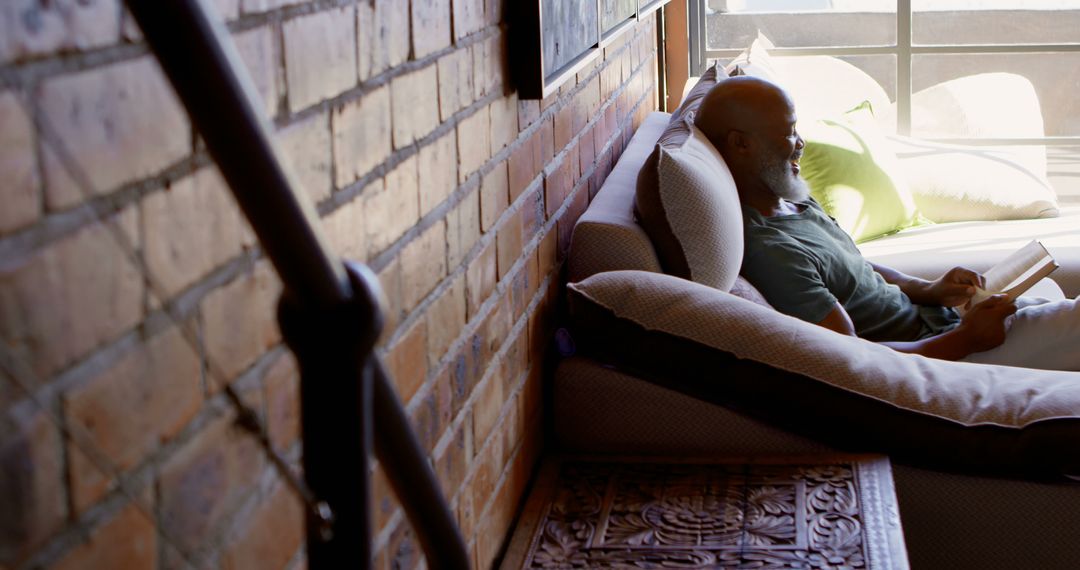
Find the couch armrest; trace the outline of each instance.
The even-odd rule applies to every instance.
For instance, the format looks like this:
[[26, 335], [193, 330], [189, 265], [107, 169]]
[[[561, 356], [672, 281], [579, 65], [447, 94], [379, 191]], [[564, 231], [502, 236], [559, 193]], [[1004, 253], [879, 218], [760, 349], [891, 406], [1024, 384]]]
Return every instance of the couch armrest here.
[[1044, 475], [1080, 472], [1080, 374], [943, 361], [898, 353], [886, 347], [809, 324], [720, 291], [671, 276], [635, 271], [602, 273], [568, 287], [577, 343], [597, 358], [611, 362], [646, 379], [724, 405], [844, 449], [883, 451], [912, 464], [942, 469], [956, 469]]

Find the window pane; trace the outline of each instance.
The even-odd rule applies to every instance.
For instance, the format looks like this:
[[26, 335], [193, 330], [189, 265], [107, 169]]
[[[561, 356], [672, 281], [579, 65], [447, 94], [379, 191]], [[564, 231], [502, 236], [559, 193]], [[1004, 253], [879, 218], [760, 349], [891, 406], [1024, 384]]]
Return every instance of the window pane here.
[[1062, 205], [1080, 205], [1080, 146], [1060, 146], [1058, 147], [1047, 147], [1047, 170], [1049, 181], [1057, 192], [1059, 200]]
[[981, 137], [1005, 137], [1080, 136], [1080, 98], [1076, 97], [1076, 85], [1080, 85], [1080, 53], [1026, 53], [1022, 54], [914, 55], [912, 63], [912, 131], [915, 136], [976, 138]]
[[1080, 0], [912, 0], [913, 17], [912, 30], [913, 43], [917, 45], [939, 45], [1004, 44], [1011, 45], [1061, 43], [1080, 43]]
[[891, 0], [705, 0], [707, 4], [706, 17], [706, 49], [744, 49], [756, 38], [759, 31], [771, 40], [776, 47], [891, 46], [896, 42], [895, 2]]

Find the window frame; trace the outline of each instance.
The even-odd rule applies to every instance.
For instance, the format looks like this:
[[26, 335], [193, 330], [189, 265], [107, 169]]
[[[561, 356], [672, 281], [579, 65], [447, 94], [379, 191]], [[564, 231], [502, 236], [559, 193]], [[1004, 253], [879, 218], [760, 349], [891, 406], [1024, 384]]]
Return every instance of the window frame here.
[[[914, 56], [923, 55], [1015, 54], [1020, 53], [1080, 53], [1080, 43], [1002, 44], [944, 44], [912, 45], [912, 0], [896, 0], [896, 40], [896, 45], [848, 47], [830, 46], [807, 48], [772, 48], [769, 55], [784, 57], [823, 55], [832, 56], [895, 55], [896, 72], [897, 134], [909, 136], [911, 132], [912, 62]], [[740, 48], [710, 50], [706, 45], [705, 0], [689, 0], [690, 69], [695, 76], [703, 73], [709, 59], [733, 58], [743, 52]], [[1036, 138], [968, 138], [950, 137], [932, 139], [938, 141], [960, 144], [993, 146], [1002, 145], [1047, 145], [1080, 146], [1080, 135], [1074, 136], [1047, 136]]]

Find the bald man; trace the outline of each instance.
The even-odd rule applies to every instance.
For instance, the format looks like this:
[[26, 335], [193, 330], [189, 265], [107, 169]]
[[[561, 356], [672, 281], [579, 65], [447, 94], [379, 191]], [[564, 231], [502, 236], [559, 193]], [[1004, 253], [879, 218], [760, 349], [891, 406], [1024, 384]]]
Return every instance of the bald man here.
[[[1079, 370], [1080, 310], [1073, 300], [1050, 304], [1042, 300], [1022, 300], [1020, 316], [1017, 304], [999, 294], [971, 308], [962, 318], [951, 308], [966, 304], [985, 281], [979, 273], [958, 266], [931, 282], [865, 260], [849, 236], [815, 202], [799, 174], [804, 142], [796, 130], [796, 113], [792, 101], [780, 87], [759, 78], [742, 76], [723, 80], [706, 95], [695, 117], [695, 124], [723, 156], [732, 173], [743, 208], [745, 249], [742, 273], [780, 311], [846, 335], [852, 335], [888, 345], [893, 349], [938, 358], [1071, 370]], [[1048, 349], [1044, 340], [1050, 326], [1064, 328], [1069, 344]]]

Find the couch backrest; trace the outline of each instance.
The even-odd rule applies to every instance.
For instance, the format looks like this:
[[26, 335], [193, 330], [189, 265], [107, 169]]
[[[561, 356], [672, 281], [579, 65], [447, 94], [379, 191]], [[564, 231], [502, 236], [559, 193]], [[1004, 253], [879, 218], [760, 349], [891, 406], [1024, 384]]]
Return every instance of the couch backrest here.
[[641, 124], [588, 208], [575, 225], [568, 258], [568, 278], [570, 282], [577, 282], [599, 272], [628, 269], [661, 272], [661, 266], [652, 242], [634, 217], [634, 204], [638, 173], [653, 150], [658, 139], [669, 123], [670, 114], [654, 111]]

